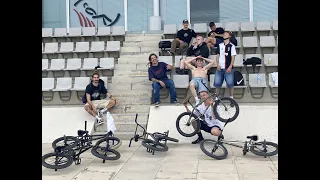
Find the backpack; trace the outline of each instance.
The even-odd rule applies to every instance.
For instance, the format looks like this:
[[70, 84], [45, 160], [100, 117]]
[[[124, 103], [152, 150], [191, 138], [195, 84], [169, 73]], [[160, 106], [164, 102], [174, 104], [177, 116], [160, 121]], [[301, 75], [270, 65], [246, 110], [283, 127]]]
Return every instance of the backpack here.
[[242, 73], [238, 71], [234, 71], [234, 86], [244, 86], [244, 79]]
[[170, 40], [166, 40], [164, 41], [160, 41], [158, 44], [159, 48], [163, 50], [167, 48], [171, 48], [171, 41]]
[[237, 46], [237, 40], [234, 34], [232, 32], [231, 36], [230, 41], [233, 45]]
[[246, 65], [244, 66], [248, 65], [252, 65], [253, 69], [253, 72], [255, 72], [255, 68], [257, 64], [261, 64], [261, 59], [257, 57], [252, 57], [250, 58], [249, 58], [246, 60], [243, 59], [243, 65]]

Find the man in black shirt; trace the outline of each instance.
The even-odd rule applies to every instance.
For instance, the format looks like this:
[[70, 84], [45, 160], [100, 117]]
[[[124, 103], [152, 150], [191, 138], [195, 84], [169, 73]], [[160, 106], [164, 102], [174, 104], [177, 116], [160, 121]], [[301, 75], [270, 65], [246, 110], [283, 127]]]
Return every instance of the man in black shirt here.
[[182, 29], [177, 32], [176, 39], [173, 40], [171, 44], [171, 51], [169, 52], [171, 55], [175, 55], [176, 51], [176, 48], [179, 47], [180, 51], [181, 52], [185, 52], [186, 48], [189, 46], [190, 42], [194, 36], [195, 38], [196, 36], [196, 34], [194, 30], [188, 28], [189, 23], [188, 20], [183, 20], [183, 29]]
[[224, 29], [220, 27], [217, 28], [214, 22], [210, 22], [209, 25], [209, 26], [211, 30], [208, 34], [208, 36], [206, 42], [209, 49], [210, 51], [213, 46], [218, 47], [218, 45], [224, 41], [223, 37]]
[[[92, 81], [86, 87], [85, 93], [83, 97], [82, 96], [82, 101], [85, 105], [84, 107], [87, 112], [91, 115], [96, 118], [98, 126], [99, 125], [105, 122], [98, 116], [97, 109], [99, 108], [103, 108], [107, 107], [108, 111], [109, 110], [114, 106], [117, 104], [116, 100], [107, 90], [105, 86], [105, 82], [101, 79], [99, 77], [99, 72], [95, 71], [92, 76]], [[101, 99], [101, 94], [105, 95], [110, 99]]]

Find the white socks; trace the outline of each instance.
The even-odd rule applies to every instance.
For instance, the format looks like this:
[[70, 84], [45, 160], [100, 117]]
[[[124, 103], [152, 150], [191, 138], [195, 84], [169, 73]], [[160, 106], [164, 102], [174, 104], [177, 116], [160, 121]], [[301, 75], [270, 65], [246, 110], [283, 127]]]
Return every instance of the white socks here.
[[194, 97], [196, 102], [197, 105], [200, 101], [201, 100], [197, 97]]
[[97, 115], [94, 117], [99, 121], [101, 121], [101, 118]]

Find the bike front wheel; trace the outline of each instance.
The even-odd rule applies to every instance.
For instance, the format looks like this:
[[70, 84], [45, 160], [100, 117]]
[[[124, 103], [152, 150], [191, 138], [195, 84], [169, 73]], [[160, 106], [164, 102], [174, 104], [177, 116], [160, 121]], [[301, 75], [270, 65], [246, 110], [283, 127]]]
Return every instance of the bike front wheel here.
[[97, 144], [95, 145], [100, 144], [100, 146], [105, 146], [105, 148], [108, 142], [109, 144], [110, 149], [115, 149], [119, 148], [122, 144], [122, 142], [119, 138], [112, 136], [113, 137], [108, 137], [100, 140], [96, 143]]
[[[277, 154], [278, 154], [278, 144], [271, 142], [266, 141], [262, 141], [260, 142], [256, 142], [251, 145], [250, 150], [253, 154], [260, 156], [273, 156]], [[266, 148], [275, 148], [272, 150], [270, 150]]]
[[160, 143], [157, 143], [156, 141], [149, 139], [145, 139], [142, 141], [142, 145], [147, 148], [155, 151], [168, 151], [168, 147], [164, 144]]
[[214, 103], [214, 107], [213, 108], [215, 117], [222, 122], [227, 122], [229, 118], [230, 119], [229, 122], [231, 122], [235, 120], [238, 117], [239, 113], [239, 106], [237, 102], [232, 98], [228, 97], [222, 97]]
[[92, 147], [91, 152], [93, 155], [101, 159], [106, 160], [118, 160], [120, 157], [121, 156], [119, 152], [111, 148], [112, 146], [111, 147], [110, 143], [108, 148], [108, 143], [112, 142], [113, 141], [117, 141], [116, 139], [120, 140], [119, 139], [115, 137], [107, 137], [109, 138], [99, 140], [95, 145], [95, 146]]
[[80, 143], [79, 139], [77, 137], [71, 136], [66, 136], [58, 138], [52, 142], [52, 148], [55, 149], [58, 147], [65, 147], [67, 148], [76, 150], [78, 147]]
[[228, 151], [227, 150], [223, 145], [224, 144], [217, 144], [217, 141], [210, 139], [206, 139], [200, 142], [200, 149], [208, 156], [218, 160], [226, 159], [228, 155]]
[[[47, 168], [52, 169], [63, 169], [69, 167], [73, 162], [73, 158], [69, 155], [62, 153], [47, 153], [49, 154], [45, 154], [42, 158], [42, 165]], [[53, 158], [52, 159], [52, 160], [49, 159]]]
[[187, 137], [191, 137], [198, 133], [200, 130], [200, 121], [199, 121], [197, 116], [191, 112], [183, 112], [177, 117], [176, 124], [177, 131], [183, 136]]

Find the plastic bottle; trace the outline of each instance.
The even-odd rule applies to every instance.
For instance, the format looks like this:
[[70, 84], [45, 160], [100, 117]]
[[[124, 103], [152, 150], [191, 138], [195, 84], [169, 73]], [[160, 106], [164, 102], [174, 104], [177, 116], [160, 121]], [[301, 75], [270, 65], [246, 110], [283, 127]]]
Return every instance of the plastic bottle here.
[[268, 62], [269, 65], [272, 64], [272, 60], [270, 55], [269, 57]]
[[257, 82], [260, 86], [261, 82], [261, 77], [259, 72], [257, 75]]

